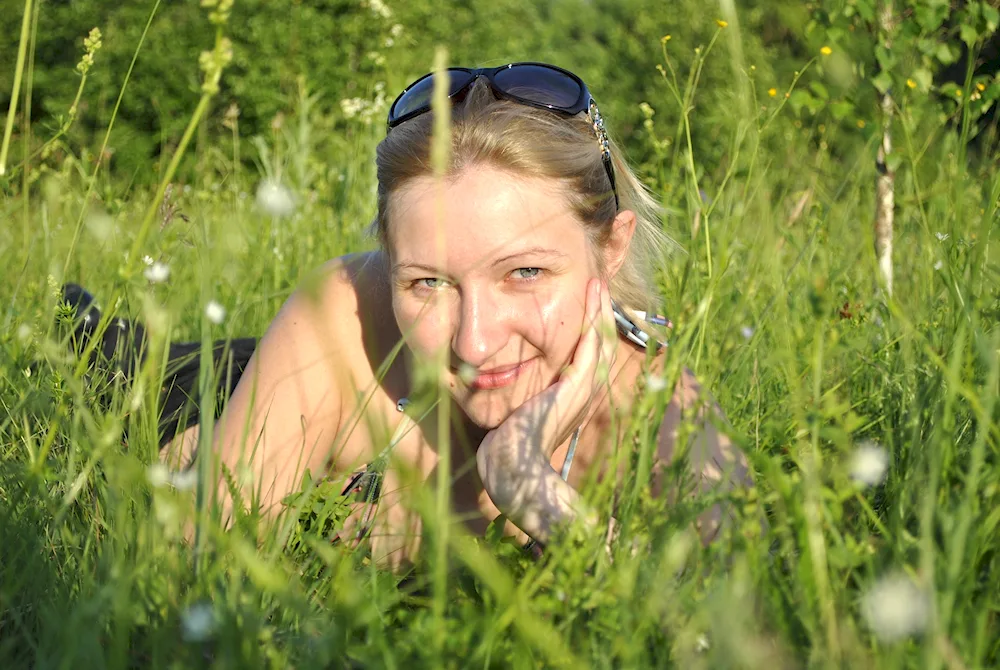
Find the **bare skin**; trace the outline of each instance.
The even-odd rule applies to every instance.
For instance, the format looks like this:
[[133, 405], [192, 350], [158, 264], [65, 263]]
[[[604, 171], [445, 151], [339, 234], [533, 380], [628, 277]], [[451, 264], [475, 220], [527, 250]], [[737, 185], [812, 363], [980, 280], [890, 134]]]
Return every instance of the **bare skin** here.
[[[278, 511], [282, 497], [298, 488], [304, 470], [342, 480], [380, 453], [404, 418], [396, 403], [415, 391], [414, 369], [428, 370], [449, 390], [452, 422], [448, 436], [438, 435], [438, 414], [434, 410], [399, 440], [386, 478], [371, 546], [375, 559], [393, 568], [413, 558], [419, 547], [419, 518], [407, 505], [404, 483], [434, 482], [443, 444], [451, 448], [453, 513], [479, 535], [501, 511], [509, 517], [508, 532], [546, 541], [553, 524], [590, 516], [576, 493], [592, 467], [604, 469], [614, 444], [613, 415], [628, 416], [645, 363], [645, 351], [614, 336], [607, 288], [599, 277], [611, 278], [627, 257], [635, 215], [621, 212], [607, 247], [595, 251], [553, 185], [522, 180], [484, 167], [470, 167], [457, 179], [443, 185], [418, 178], [396, 195], [390, 250], [333, 259], [287, 301], [268, 329], [215, 429], [214, 446], [223, 464], [234, 471], [241, 462], [249, 466], [263, 510]], [[659, 456], [663, 464], [672, 460], [677, 431], [685, 414], [695, 413], [702, 425], [690, 461], [704, 484], [748, 482], [745, 459], [711, 426], [698, 382], [686, 371], [679, 381], [659, 431]], [[196, 427], [179, 436], [164, 453], [173, 463], [189, 461], [198, 438]], [[575, 428], [582, 428], [568, 483], [558, 478]], [[406, 344], [386, 370], [378, 372], [401, 340]], [[718, 512], [702, 527], [705, 537], [714, 533]], [[224, 485], [217, 490], [225, 511], [232, 505]]]

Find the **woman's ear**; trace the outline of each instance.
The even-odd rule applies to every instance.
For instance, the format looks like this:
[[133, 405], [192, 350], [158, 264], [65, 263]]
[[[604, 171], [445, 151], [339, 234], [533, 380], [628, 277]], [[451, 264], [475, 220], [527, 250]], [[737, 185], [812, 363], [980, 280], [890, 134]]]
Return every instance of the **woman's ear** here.
[[617, 214], [613, 223], [610, 237], [604, 249], [604, 266], [609, 278], [614, 277], [621, 268], [627, 258], [636, 225], [636, 214], [631, 210], [623, 210]]

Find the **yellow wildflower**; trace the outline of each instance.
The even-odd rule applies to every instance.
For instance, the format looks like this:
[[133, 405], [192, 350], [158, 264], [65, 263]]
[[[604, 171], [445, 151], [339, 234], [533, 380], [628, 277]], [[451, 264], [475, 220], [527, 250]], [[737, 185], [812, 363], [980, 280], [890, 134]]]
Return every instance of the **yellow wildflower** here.
[[666, 44], [666, 42], [670, 41], [671, 37], [671, 34], [667, 34], [662, 37], [661, 38], [661, 44]]
[[856, 123], [857, 127], [861, 129], [865, 128], [866, 124], [866, 122], [862, 119], [858, 119]]
[[976, 88], [981, 92], [985, 91], [986, 87], [983, 83], [980, 82], [976, 84]]
[[728, 22], [724, 20], [720, 19], [717, 19], [716, 22], [720, 29], [721, 28], [725, 28], [728, 26]]
[[828, 46], [824, 46], [820, 48], [820, 53], [825, 56], [828, 56], [832, 54], [832, 49]]
[[907, 87], [911, 89], [915, 89], [917, 87], [917, 83], [912, 79], [907, 78], [906, 83]]
[[777, 94], [777, 89], [772, 87], [768, 91], [768, 95], [771, 97], [775, 97]]
[[955, 92], [955, 97], [959, 97], [958, 98], [962, 97], [963, 93], [964, 92], [960, 89], [956, 89]]

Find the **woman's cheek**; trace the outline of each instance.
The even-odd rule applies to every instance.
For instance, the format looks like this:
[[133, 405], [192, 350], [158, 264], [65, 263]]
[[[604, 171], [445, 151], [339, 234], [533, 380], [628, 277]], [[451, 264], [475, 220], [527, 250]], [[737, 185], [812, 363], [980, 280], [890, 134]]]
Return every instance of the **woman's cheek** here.
[[409, 347], [416, 353], [426, 356], [431, 356], [448, 347], [451, 339], [447, 305], [444, 301], [403, 298], [393, 302], [397, 323]]
[[549, 356], [558, 359], [568, 358], [579, 339], [583, 311], [574, 308], [574, 302], [570, 296], [553, 296], [544, 304], [539, 306], [536, 316], [539, 327], [538, 337], [542, 341]]

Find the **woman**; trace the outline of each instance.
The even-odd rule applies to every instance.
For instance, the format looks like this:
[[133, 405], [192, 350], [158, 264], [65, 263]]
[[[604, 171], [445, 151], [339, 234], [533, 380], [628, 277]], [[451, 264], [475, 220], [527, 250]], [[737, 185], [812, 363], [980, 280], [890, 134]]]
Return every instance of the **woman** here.
[[[433, 177], [430, 157], [433, 123], [430, 74], [408, 87], [390, 107], [387, 136], [377, 148], [378, 212], [373, 225], [381, 250], [332, 260], [285, 303], [253, 353], [213, 432], [214, 454], [229, 471], [249, 471], [262, 509], [275, 512], [284, 496], [298, 489], [305, 470], [348, 481], [348, 488], [380, 502], [374, 520], [361, 513], [351, 522], [350, 539], [369, 533], [373, 558], [392, 567], [412, 558], [420, 543], [417, 516], [406, 505], [404, 481], [436, 480], [434, 473], [447, 448], [454, 477], [450, 495], [454, 511], [478, 534], [501, 512], [509, 519], [508, 531], [545, 543], [558, 525], [577, 520], [596, 526], [597, 518], [576, 492], [590, 468], [609, 464], [623, 417], [629, 417], [645, 376], [663, 366], [659, 346], [619, 308], [650, 309], [657, 301], [650, 277], [669, 251], [655, 203], [608, 140], [598, 110], [582, 80], [567, 71], [545, 64], [515, 64], [491, 70], [449, 70], [452, 111], [449, 165], [444, 179]], [[696, 413], [699, 429], [688, 458], [703, 487], [748, 482], [746, 461], [713, 426], [697, 381], [685, 371], [659, 427], [658, 461], [670, 462], [683, 412]], [[171, 439], [164, 456], [174, 464], [190, 463], [198, 440], [198, 425]], [[417, 402], [420, 387], [446, 388], [444, 402]], [[701, 523], [705, 539], [717, 532], [719, 509]], [[234, 504], [226, 486], [219, 484], [217, 497], [228, 516]]]

